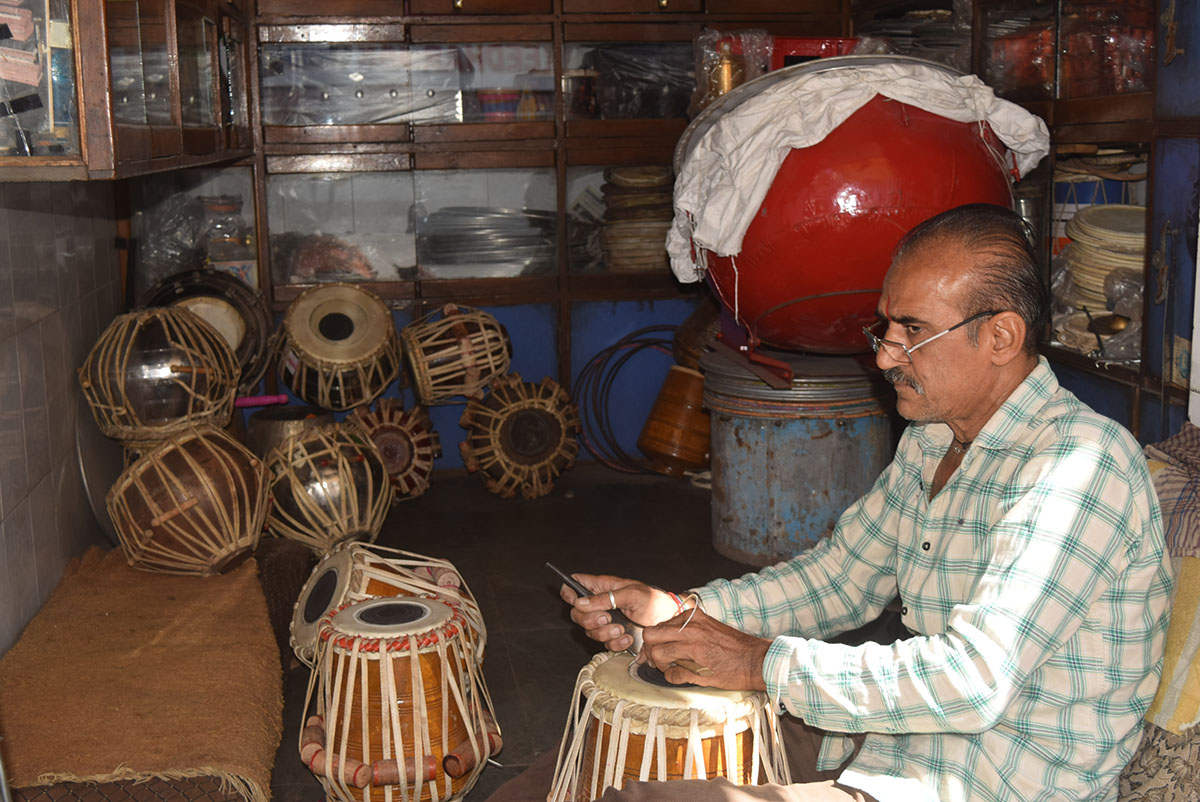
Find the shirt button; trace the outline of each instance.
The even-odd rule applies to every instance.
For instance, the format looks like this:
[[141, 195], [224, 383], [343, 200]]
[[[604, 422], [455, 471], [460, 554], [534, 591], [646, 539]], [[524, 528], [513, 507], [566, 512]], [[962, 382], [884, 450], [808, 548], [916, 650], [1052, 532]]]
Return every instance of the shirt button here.
[[923, 542], [921, 548], [926, 551], [930, 550], [931, 546], [931, 542], [925, 541], [927, 542]]
[[902, 606], [901, 611], [902, 616], [906, 616], [908, 613], [908, 608], [905, 604], [905, 606]]
[[965, 519], [961, 518], [960, 517], [957, 521], [958, 526], [963, 526], [965, 522]]

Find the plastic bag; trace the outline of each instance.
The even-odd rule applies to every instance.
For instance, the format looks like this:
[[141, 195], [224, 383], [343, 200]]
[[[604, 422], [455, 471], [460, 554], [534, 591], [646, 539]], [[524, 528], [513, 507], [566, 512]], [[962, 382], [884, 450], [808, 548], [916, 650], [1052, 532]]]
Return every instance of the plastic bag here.
[[769, 68], [773, 47], [773, 37], [764, 30], [746, 30], [724, 35], [718, 30], [705, 29], [696, 38], [693, 43], [695, 65], [696, 87], [688, 110], [689, 116], [695, 116], [715, 99], [735, 87], [765, 73]]

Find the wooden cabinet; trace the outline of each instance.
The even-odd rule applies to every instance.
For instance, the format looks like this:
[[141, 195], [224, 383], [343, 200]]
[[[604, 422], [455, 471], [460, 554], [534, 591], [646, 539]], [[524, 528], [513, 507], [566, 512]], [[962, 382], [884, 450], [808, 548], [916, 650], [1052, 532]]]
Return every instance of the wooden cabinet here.
[[[252, 152], [248, 109], [245, 20], [233, 4], [221, 0], [83, 0], [71, 4], [72, 17], [59, 19], [48, 13], [37, 36], [52, 44], [47, 75], [24, 78], [37, 90], [52, 119], [38, 143], [53, 137], [58, 143], [10, 148], [0, 158], [0, 180], [36, 180], [112, 178], [242, 158]], [[22, 115], [12, 115], [0, 125], [23, 131]]]

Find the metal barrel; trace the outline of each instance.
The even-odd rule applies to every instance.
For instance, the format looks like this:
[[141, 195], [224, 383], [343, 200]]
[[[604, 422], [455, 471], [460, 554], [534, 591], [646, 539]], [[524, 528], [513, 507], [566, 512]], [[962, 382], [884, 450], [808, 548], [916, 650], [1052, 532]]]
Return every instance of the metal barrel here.
[[789, 363], [795, 373], [791, 386], [777, 390], [755, 375], [743, 362], [715, 351], [700, 360], [705, 377], [704, 401], [711, 413], [712, 533], [715, 549], [724, 556], [749, 565], [764, 566], [792, 557], [827, 536], [842, 513], [869, 489], [893, 456], [892, 391], [884, 382], [852, 358], [771, 353], [773, 357]]

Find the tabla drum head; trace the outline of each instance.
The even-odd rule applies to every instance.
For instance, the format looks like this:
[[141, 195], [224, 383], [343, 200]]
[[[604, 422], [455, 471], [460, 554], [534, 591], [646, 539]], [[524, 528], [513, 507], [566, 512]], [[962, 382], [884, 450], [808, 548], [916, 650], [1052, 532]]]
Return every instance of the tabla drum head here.
[[332, 638], [342, 637], [379, 640], [394, 640], [430, 633], [441, 629], [451, 622], [454, 613], [448, 604], [432, 599], [417, 597], [387, 597], [357, 602], [343, 607], [329, 617]]
[[355, 362], [385, 346], [389, 332], [394, 331], [394, 324], [390, 314], [381, 300], [367, 291], [349, 285], [337, 284], [310, 289], [297, 298], [288, 310], [284, 323], [289, 337], [296, 347], [318, 359], [334, 363]]
[[348, 548], [337, 548], [320, 561], [306, 582], [294, 606], [290, 630], [290, 643], [298, 659], [311, 667], [314, 663], [320, 621], [333, 610], [344, 603], [350, 585], [353, 567], [353, 555]]
[[233, 305], [220, 298], [208, 296], [196, 296], [178, 302], [174, 305], [184, 307], [205, 320], [221, 334], [232, 350], [236, 352], [245, 339], [247, 331], [246, 321]]
[[738, 717], [751, 696], [751, 692], [726, 690], [696, 686], [668, 685], [664, 686], [647, 681], [637, 674], [638, 665], [632, 656], [624, 652], [612, 654], [611, 658], [596, 666], [592, 678], [597, 689], [608, 696], [631, 703], [667, 709], [701, 710], [701, 719], [731, 720]]

